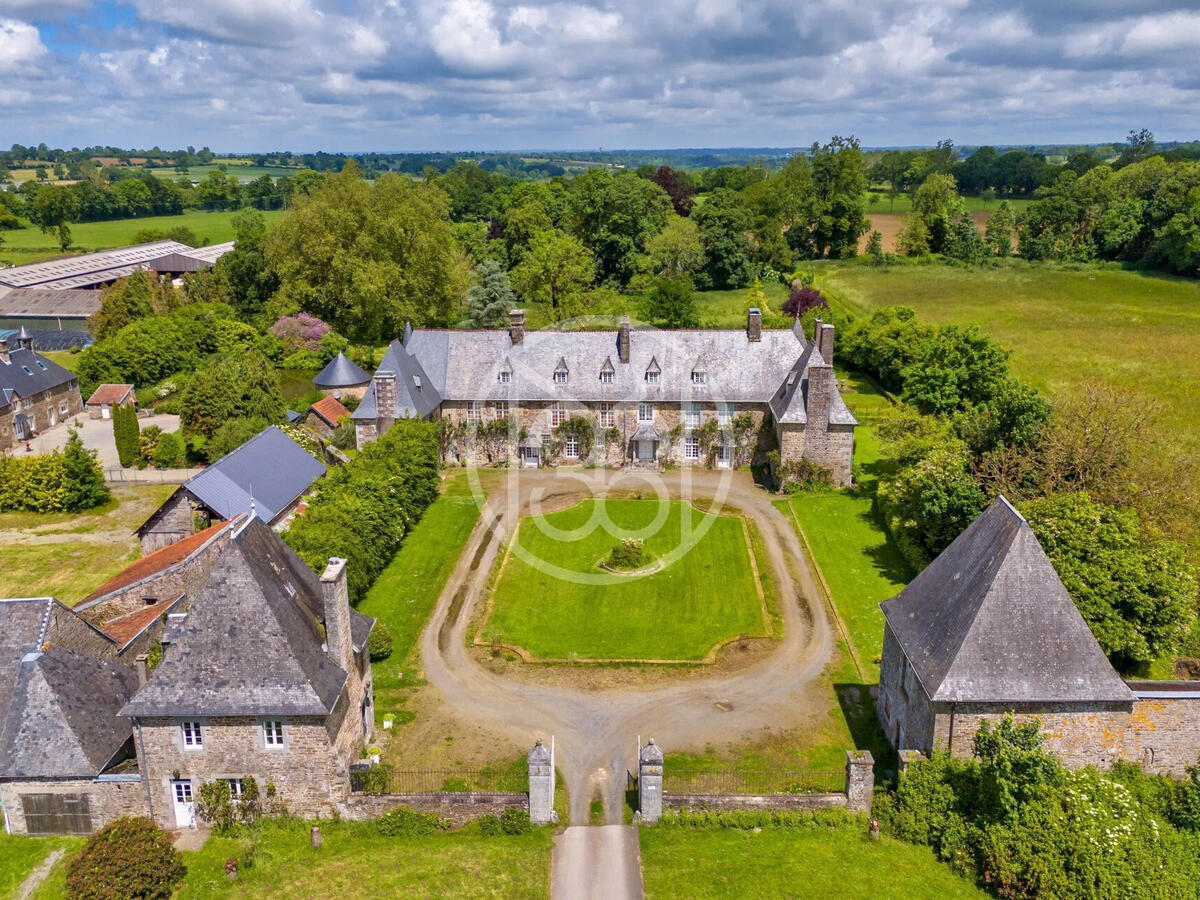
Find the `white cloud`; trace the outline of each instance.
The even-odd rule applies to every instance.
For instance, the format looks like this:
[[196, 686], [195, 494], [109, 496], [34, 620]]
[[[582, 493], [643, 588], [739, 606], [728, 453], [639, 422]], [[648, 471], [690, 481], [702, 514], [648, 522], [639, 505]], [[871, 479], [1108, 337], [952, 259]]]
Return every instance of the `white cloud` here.
[[14, 72], [36, 61], [46, 53], [46, 48], [42, 42], [37, 28], [27, 23], [13, 19], [0, 18], [0, 72]]
[[321, 16], [306, 0], [207, 0], [203, 3], [196, 3], [191, 0], [132, 0], [139, 16], [143, 21], [163, 24], [217, 40], [253, 45], [270, 45], [288, 42], [305, 33], [311, 33], [320, 26]]
[[1193, 55], [1200, 46], [1200, 12], [1178, 12], [1170, 14], [1143, 18], [1133, 23], [1121, 44], [1121, 52], [1136, 55], [1152, 54], [1167, 51], [1185, 50]]

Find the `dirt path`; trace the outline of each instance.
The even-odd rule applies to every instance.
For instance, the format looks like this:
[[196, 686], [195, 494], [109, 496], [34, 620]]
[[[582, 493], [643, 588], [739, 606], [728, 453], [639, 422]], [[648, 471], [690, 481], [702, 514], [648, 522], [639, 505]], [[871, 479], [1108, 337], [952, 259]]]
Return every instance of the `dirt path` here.
[[50, 852], [44, 859], [26, 878], [19, 887], [16, 894], [17, 900], [28, 900], [49, 874], [52, 868], [65, 853], [61, 847]]
[[[831, 633], [798, 540], [788, 521], [744, 473], [680, 472], [636, 476], [602, 469], [562, 474], [540, 471], [522, 471], [515, 489], [504, 486], [494, 489], [422, 636], [421, 648], [425, 677], [447, 712], [529, 747], [536, 738], [557, 740], [557, 762], [570, 794], [572, 824], [585, 824], [594, 790], [602, 792], [608, 823], [621, 823], [626, 770], [635, 770], [636, 737], [652, 738], [672, 751], [735, 742], [757, 730], [791, 728], [828, 704], [816, 681], [832, 650]], [[472, 612], [486, 597], [489, 576], [506, 538], [521, 513], [553, 497], [601, 495], [613, 490], [629, 491], [635, 478], [644, 478], [648, 496], [659, 489], [674, 497], [722, 497], [752, 519], [760, 531], [782, 600], [785, 635], [773, 653], [739, 672], [645, 688], [592, 691], [508, 680], [481, 667], [464, 645]]]
[[637, 833], [634, 827], [620, 825], [570, 827], [555, 837], [552, 863], [551, 900], [640, 900], [644, 895], [641, 875]]

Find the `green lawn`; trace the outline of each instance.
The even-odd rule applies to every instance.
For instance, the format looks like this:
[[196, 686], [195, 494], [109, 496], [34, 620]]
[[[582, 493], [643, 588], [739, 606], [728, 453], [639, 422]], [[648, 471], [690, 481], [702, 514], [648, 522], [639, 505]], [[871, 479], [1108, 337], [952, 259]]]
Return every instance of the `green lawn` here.
[[[146, 229], [165, 230], [182, 226], [190, 227], [201, 241], [208, 239], [209, 243], [220, 243], [235, 239], [231, 220], [238, 212], [216, 212], [188, 211], [180, 215], [137, 218], [74, 224], [70, 226], [74, 243], [68, 255], [132, 245], [136, 232]], [[31, 226], [25, 228], [0, 232], [0, 261], [16, 264], [28, 263], [63, 256], [54, 236], [43, 234], [39, 228]], [[280, 215], [280, 211], [267, 211], [262, 213], [269, 222]]]
[[448, 490], [430, 507], [406, 539], [395, 557], [360, 603], [358, 609], [385, 624], [393, 637], [393, 652], [388, 659], [372, 664], [377, 716], [390, 713], [402, 718], [401, 708], [407, 695], [406, 690], [419, 684], [417, 674], [419, 667], [417, 647], [419, 636], [479, 516], [476, 502], [469, 497], [449, 496], [455, 490]]
[[160, 166], [150, 167], [149, 172], [159, 178], [173, 182], [181, 178], [192, 180], [202, 180], [211, 172], [223, 168], [227, 175], [239, 180], [256, 179], [266, 174], [274, 178], [294, 175], [302, 169], [298, 167], [261, 166], [225, 163], [215, 164], [189, 166], [185, 175], [177, 172], [175, 166]]
[[930, 849], [883, 837], [877, 844], [866, 839], [865, 828], [816, 826], [811, 828], [765, 828], [759, 833], [734, 829], [704, 830], [679, 827], [641, 828], [639, 834], [645, 890], [647, 900], [723, 898], [808, 898], [848, 900], [942, 900], [946, 898], [982, 898], [988, 896], [936, 859]]
[[[579, 535], [551, 535], [542, 530], [536, 516], [523, 519], [512, 551], [493, 590], [493, 610], [481, 630], [482, 638], [517, 645], [542, 658], [701, 660], [721, 641], [740, 636], [758, 636], [766, 634], [762, 602], [757, 591], [740, 516], [706, 517], [692, 506], [677, 502], [665, 504], [666, 516], [660, 527], [645, 536], [645, 552], [664, 563], [663, 569], [642, 577], [608, 575], [595, 566], [622, 537], [641, 537], [640, 528], [649, 531], [661, 507], [656, 500], [586, 500], [571, 508], [545, 516], [544, 525], [564, 532], [579, 528]], [[606, 515], [617, 535], [587, 524], [593, 517]], [[685, 523], [689, 533], [708, 528], [690, 547], [682, 542]], [[522, 549], [535, 563], [521, 558]]]
[[10, 835], [0, 829], [0, 897], [6, 898], [16, 896], [16, 890], [30, 873], [54, 850], [60, 847], [73, 849], [82, 844], [82, 839], [61, 837], [29, 837], [17, 835]]
[[[890, 201], [886, 192], [882, 190], [867, 191], [868, 204], [867, 209], [868, 214], [877, 213], [906, 213], [912, 211], [912, 199], [910, 194], [900, 194], [895, 198], [894, 203]], [[993, 212], [1000, 204], [1000, 199], [993, 200], [986, 202], [975, 196], [967, 196], [963, 198], [966, 209], [970, 212]], [[1009, 198], [1008, 203], [1014, 212], [1020, 212], [1030, 205], [1033, 201], [1029, 198]], [[878, 196], [879, 200], [874, 204], [869, 203], [871, 196]]]

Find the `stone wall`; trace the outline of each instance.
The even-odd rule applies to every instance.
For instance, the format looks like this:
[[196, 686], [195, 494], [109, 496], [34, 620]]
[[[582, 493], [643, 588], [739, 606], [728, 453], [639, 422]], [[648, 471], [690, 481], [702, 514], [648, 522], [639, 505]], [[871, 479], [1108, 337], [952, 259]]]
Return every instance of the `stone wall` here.
[[87, 778], [70, 779], [16, 780], [0, 783], [0, 802], [9, 833], [26, 834], [26, 826], [21, 796], [27, 794], [68, 794], [87, 795], [93, 831], [122, 816], [147, 816], [147, 796], [142, 780], [135, 778], [115, 780]]
[[934, 742], [934, 707], [889, 627], [885, 626], [879, 686], [876, 707], [881, 724], [888, 739], [899, 750], [916, 749], [929, 754]]
[[184, 749], [181, 718], [140, 720], [140, 734], [135, 733], [141, 771], [149, 784], [155, 820], [165, 827], [175, 827], [171, 779], [191, 779], [196, 798], [202, 785], [214, 779], [253, 776], [264, 794], [268, 783], [275, 784], [278, 799], [288, 811], [303, 817], [331, 816], [349, 795], [348, 766], [336, 756], [323, 717], [284, 718], [284, 747], [266, 747], [262, 722], [266, 717], [199, 717], [202, 727], [203, 749]]
[[441, 792], [422, 794], [376, 795], [354, 793], [340, 806], [340, 814], [344, 819], [359, 820], [377, 818], [399, 807], [408, 807], [425, 812], [432, 812], [458, 826], [490, 814], [498, 816], [508, 809], [528, 810], [528, 795], [524, 793]]
[[825, 808], [846, 807], [847, 799], [845, 793], [805, 794], [778, 794], [762, 795], [740, 794], [695, 794], [663, 793], [663, 809], [672, 811], [691, 810], [733, 811], [740, 810], [808, 810]]
[[166, 500], [138, 530], [143, 556], [191, 535], [196, 530], [195, 515], [190, 497], [184, 490], [179, 489]]
[[83, 414], [83, 402], [80, 394], [77, 379], [50, 390], [41, 392], [29, 399], [31, 404], [26, 408], [24, 400], [14, 399], [11, 406], [0, 419], [0, 450], [8, 449], [14, 444], [15, 436], [13, 420], [17, 414], [23, 414], [32, 419], [36, 432], [41, 433], [66, 422], [70, 422]]

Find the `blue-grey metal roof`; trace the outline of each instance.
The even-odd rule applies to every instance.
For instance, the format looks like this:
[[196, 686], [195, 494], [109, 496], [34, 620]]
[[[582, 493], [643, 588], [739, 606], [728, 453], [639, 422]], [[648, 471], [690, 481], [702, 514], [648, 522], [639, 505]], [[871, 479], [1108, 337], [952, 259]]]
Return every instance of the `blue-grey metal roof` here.
[[9, 363], [0, 362], [0, 391], [11, 391], [22, 399], [31, 398], [38, 393], [53, 389], [76, 380], [78, 376], [63, 367], [47, 359], [35, 351], [22, 348], [11, 350]]
[[346, 357], [343, 353], [339, 352], [336, 357], [332, 360], [314, 377], [313, 382], [317, 387], [332, 388], [360, 386], [370, 381], [370, 376], [362, 369]]
[[182, 487], [196, 499], [225, 519], [251, 511], [251, 499], [258, 517], [268, 523], [273, 522], [326, 471], [326, 467], [295, 442], [276, 426], [271, 426], [184, 483]]

